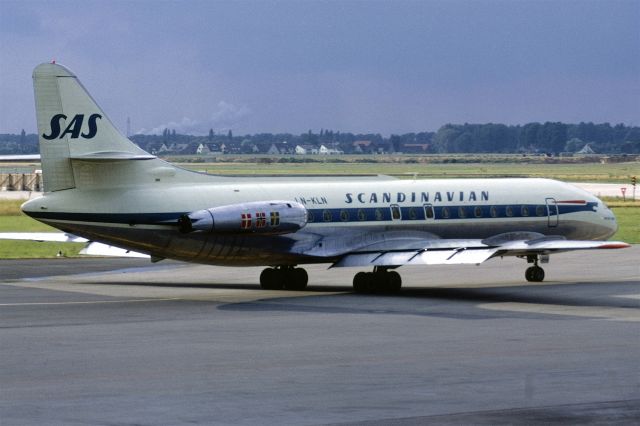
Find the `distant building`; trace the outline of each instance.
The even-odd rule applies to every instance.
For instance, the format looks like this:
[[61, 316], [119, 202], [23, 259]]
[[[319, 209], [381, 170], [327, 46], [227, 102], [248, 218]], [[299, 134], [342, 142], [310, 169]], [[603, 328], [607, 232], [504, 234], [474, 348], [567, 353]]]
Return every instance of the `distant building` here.
[[196, 150], [196, 154], [202, 155], [213, 154], [220, 154], [223, 152], [221, 148], [218, 144], [212, 143], [200, 143], [197, 148]]
[[318, 154], [318, 149], [312, 145], [305, 144], [303, 145], [296, 145], [295, 150], [294, 148], [294, 153], [298, 155], [317, 154]]
[[338, 155], [343, 154], [345, 153], [341, 150], [332, 145], [329, 146], [331, 147], [324, 146], [326, 145], [321, 145], [319, 151], [318, 149], [318, 154], [323, 155]]
[[587, 143], [581, 150], [577, 151], [577, 154], [588, 155], [592, 154], [596, 154], [596, 153], [591, 147], [589, 143]]
[[267, 151], [266, 154], [271, 155], [277, 155], [282, 154], [276, 145], [277, 144], [271, 144], [271, 145]]
[[372, 141], [368, 140], [357, 140], [359, 141], [354, 141], [352, 145], [353, 147], [353, 152], [356, 153], [362, 153], [367, 154], [374, 153], [375, 151], [375, 146]]

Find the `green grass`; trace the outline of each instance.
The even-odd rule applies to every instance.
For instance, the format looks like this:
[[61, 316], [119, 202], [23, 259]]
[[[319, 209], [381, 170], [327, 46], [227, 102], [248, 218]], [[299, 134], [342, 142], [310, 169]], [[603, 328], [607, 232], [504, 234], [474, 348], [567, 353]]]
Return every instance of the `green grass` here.
[[429, 178], [501, 177], [539, 177], [552, 178], [565, 181], [615, 183], [628, 183], [632, 175], [640, 176], [640, 162], [633, 162], [606, 164], [594, 163], [562, 164], [538, 162], [472, 163], [441, 163], [429, 162], [429, 157], [411, 157], [408, 162], [406, 157], [387, 157], [385, 161], [374, 163], [364, 161], [372, 161], [372, 157], [350, 157], [346, 158], [329, 157], [306, 163], [281, 163], [272, 158], [259, 159], [249, 162], [245, 160], [205, 163], [182, 163], [181, 167], [213, 174], [230, 175], [277, 175], [318, 174], [370, 175], [381, 174], [390, 175], [402, 178], [412, 178], [414, 174], [418, 177]]
[[10, 215], [6, 216], [4, 215], [0, 216], [0, 232], [59, 232], [58, 230], [35, 220], [23, 214], [18, 215]]
[[46, 242], [20, 241], [10, 241], [0, 240], [0, 259], [33, 258], [55, 258], [60, 251], [64, 257], [74, 257], [79, 255], [79, 251], [86, 245], [82, 243], [68, 243]]
[[618, 231], [611, 239], [637, 244], [640, 243], [640, 207], [610, 207], [616, 216], [619, 227]]
[[[77, 256], [80, 250], [84, 247], [84, 243], [69, 243], [47, 242], [8, 240], [0, 240], [0, 259], [19, 258], [48, 258], [57, 257], [58, 253], [62, 252], [64, 256]], [[0, 215], [0, 232], [60, 232], [60, 231], [47, 225], [41, 223], [23, 214], [18, 215]], [[0, 211], [10, 210], [6, 206], [13, 203], [4, 201], [0, 203]]]

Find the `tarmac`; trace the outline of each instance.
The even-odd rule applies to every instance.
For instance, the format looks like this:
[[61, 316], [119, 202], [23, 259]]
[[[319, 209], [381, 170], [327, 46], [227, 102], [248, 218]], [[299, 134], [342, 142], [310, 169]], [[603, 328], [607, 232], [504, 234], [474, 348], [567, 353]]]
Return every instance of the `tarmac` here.
[[264, 291], [257, 285], [260, 268], [227, 268], [167, 262], [152, 264], [140, 259], [98, 259], [0, 260], [0, 425], [169, 424], [350, 424], [373, 425], [454, 424], [639, 424], [640, 413], [640, 245], [628, 249], [568, 253], [551, 256], [545, 283], [531, 284], [524, 280], [525, 261], [513, 258], [495, 259], [478, 266], [439, 266], [399, 268], [405, 285], [398, 295], [354, 295], [350, 283], [356, 269], [326, 269], [326, 265], [309, 266], [310, 287], [304, 292]]

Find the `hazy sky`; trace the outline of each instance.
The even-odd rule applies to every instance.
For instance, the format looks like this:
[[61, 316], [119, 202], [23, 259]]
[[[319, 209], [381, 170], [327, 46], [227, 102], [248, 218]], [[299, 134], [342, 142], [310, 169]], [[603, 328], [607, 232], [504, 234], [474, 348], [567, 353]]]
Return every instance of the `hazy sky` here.
[[394, 133], [434, 130], [446, 123], [485, 122], [521, 124], [533, 121], [605, 122], [640, 125], [640, 0], [554, 1], [236, 1], [0, 1], [0, 133], [36, 130], [31, 71], [37, 64], [55, 59], [74, 71], [109, 116], [124, 132], [128, 116], [134, 132], [161, 132], [164, 127], [195, 134], [232, 129], [235, 134], [331, 129], [340, 131]]

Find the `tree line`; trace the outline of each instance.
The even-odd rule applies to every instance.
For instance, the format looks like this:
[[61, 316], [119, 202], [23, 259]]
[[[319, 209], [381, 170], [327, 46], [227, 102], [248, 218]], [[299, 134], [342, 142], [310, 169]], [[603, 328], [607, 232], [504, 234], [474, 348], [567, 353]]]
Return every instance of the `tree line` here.
[[[604, 154], [640, 154], [640, 127], [618, 124], [582, 122], [578, 124], [569, 124], [558, 122], [533, 123], [521, 125], [510, 125], [490, 123], [482, 124], [446, 124], [434, 132], [425, 132], [394, 134], [387, 137], [377, 133], [353, 133], [322, 129], [318, 132], [309, 131], [301, 134], [281, 133], [260, 133], [248, 135], [234, 135], [232, 131], [217, 133], [212, 130], [205, 136], [183, 135], [166, 128], [162, 135], [132, 135], [130, 139], [149, 152], [159, 152], [160, 147], [192, 153], [194, 146], [204, 144], [225, 145], [226, 152], [243, 153], [265, 153], [273, 146], [288, 147], [290, 153], [297, 145], [311, 147], [330, 146], [346, 153], [470, 153], [546, 153], [557, 154], [565, 152], [576, 153], [587, 146], [592, 152]], [[19, 134], [0, 134], [0, 154], [34, 154], [38, 152], [37, 134], [27, 134], [23, 131]]]

